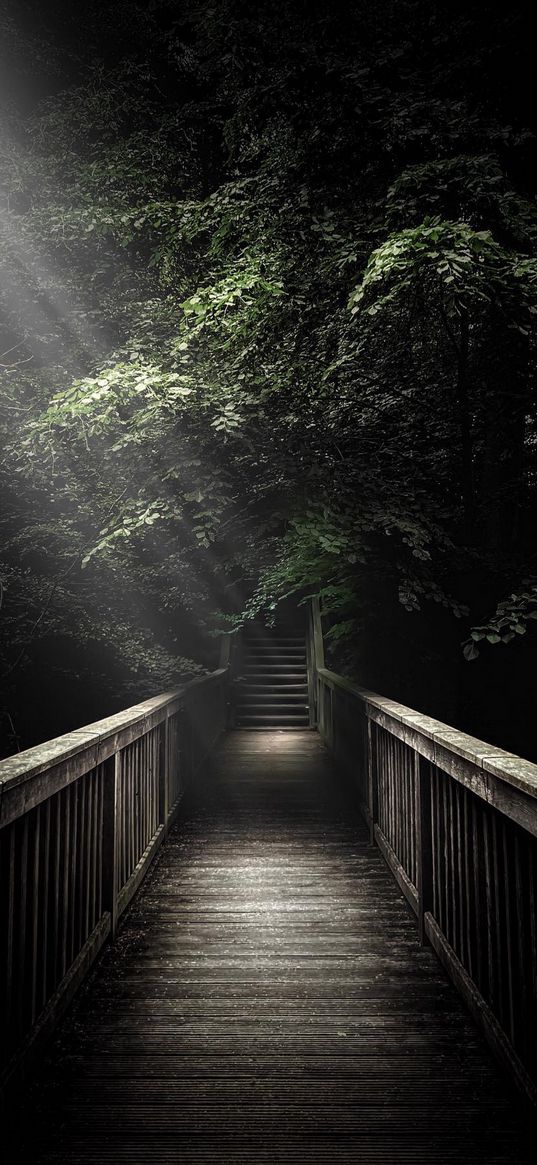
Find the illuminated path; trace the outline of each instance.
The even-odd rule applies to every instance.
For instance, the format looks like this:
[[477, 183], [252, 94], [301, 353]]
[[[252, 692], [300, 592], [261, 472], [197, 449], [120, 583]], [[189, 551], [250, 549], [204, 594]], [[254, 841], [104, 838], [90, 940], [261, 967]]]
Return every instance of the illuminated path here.
[[[431, 950], [417, 945], [415, 919], [410, 915], [378, 850], [369, 847], [365, 828], [338, 782], [321, 738], [310, 732], [243, 732], [228, 733], [217, 751], [197, 801], [179, 823], [91, 980], [51, 1049], [41, 1082], [32, 1089], [14, 1161], [79, 1163], [126, 1162], [190, 1163], [361, 1162], [525, 1162], [519, 1105]], [[23, 1138], [33, 1121], [36, 1150]]]

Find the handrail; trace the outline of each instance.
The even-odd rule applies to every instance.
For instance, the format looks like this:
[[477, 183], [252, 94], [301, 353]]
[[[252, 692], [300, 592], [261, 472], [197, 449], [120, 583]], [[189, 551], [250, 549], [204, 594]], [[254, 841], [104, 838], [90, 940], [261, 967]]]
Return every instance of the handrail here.
[[[365, 704], [367, 717], [379, 724], [383, 725], [429, 760], [449, 764], [449, 754], [457, 758], [457, 762], [468, 761], [473, 768], [484, 770], [478, 783], [474, 773], [470, 774], [463, 764], [458, 770], [458, 779], [469, 786], [475, 794], [495, 805], [495, 789], [499, 799], [503, 801], [500, 782], [518, 789], [533, 798], [537, 798], [537, 765], [510, 752], [498, 748], [431, 717], [390, 699], [382, 697], [325, 668], [319, 668], [316, 673], [328, 687], [338, 688], [353, 694]], [[537, 822], [531, 813], [524, 821], [525, 827], [537, 833]], [[505, 803], [505, 811], [510, 816], [514, 809], [511, 801]]]
[[108, 937], [114, 935], [119, 918], [143, 880], [178, 811], [184, 791], [227, 723], [227, 665], [169, 692], [147, 700], [117, 714], [0, 761], [0, 1090], [4, 1093], [25, 1071], [38, 1046], [47, 1038]]
[[[369, 828], [371, 843], [377, 845], [417, 918], [419, 938], [431, 944], [485, 1034], [495, 1053], [509, 1069], [525, 1096], [537, 1102], [537, 766], [390, 699], [386, 699], [329, 670], [318, 657], [313, 661], [317, 727], [343, 773], [351, 780]], [[319, 640], [320, 612], [313, 607], [311, 619]]]

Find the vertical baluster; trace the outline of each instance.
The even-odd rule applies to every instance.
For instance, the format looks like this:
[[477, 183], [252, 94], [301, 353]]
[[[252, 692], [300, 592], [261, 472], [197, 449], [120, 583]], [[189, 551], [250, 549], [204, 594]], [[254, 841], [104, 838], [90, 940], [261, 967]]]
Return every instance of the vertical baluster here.
[[374, 829], [379, 818], [380, 808], [379, 803], [380, 797], [379, 782], [378, 746], [376, 725], [368, 717], [367, 722], [367, 758], [368, 780], [368, 802], [370, 818], [369, 829], [370, 843], [374, 844]]
[[129, 826], [129, 805], [128, 794], [130, 759], [130, 752], [128, 746], [124, 751], [122, 755], [121, 777], [120, 781], [121, 791], [121, 834], [123, 842], [123, 865], [121, 886], [125, 884], [128, 878], [129, 862], [129, 839], [130, 835]]
[[58, 983], [60, 952], [60, 936], [61, 932], [60, 911], [61, 855], [61, 820], [62, 810], [61, 803], [63, 794], [59, 791], [53, 799], [51, 807], [51, 863], [50, 874], [51, 882], [50, 905], [51, 925], [49, 943], [49, 968], [47, 994], [50, 995]]
[[484, 847], [484, 836], [481, 824], [482, 811], [476, 799], [471, 799], [472, 838], [471, 859], [473, 875], [473, 924], [472, 928], [474, 957], [474, 978], [484, 996], [486, 995], [487, 970], [483, 960], [483, 921], [485, 916], [483, 900], [483, 873], [485, 868]]
[[417, 889], [419, 877], [418, 872], [417, 849], [419, 825], [418, 822], [418, 780], [417, 769], [419, 766], [419, 754], [407, 750], [408, 756], [409, 772], [410, 794], [410, 815], [411, 819], [410, 838], [410, 860], [411, 880]]
[[150, 756], [149, 747], [151, 738], [149, 733], [142, 738], [141, 745], [143, 760], [141, 777], [142, 781], [141, 796], [141, 802], [143, 809], [141, 830], [142, 834], [142, 852], [150, 839], [149, 826], [149, 817], [152, 789], [152, 772], [150, 762]]
[[147, 738], [146, 747], [148, 774], [146, 804], [146, 829], [147, 841], [149, 842], [154, 833], [153, 824], [153, 817], [158, 796], [158, 780], [156, 781], [156, 773], [154, 761], [154, 745], [155, 729], [152, 729]]
[[74, 954], [76, 955], [81, 949], [83, 942], [85, 881], [87, 876], [85, 845], [86, 817], [86, 806], [87, 790], [89, 777], [86, 773], [77, 783], [78, 808], [76, 870], [76, 891], [75, 944]]
[[438, 769], [431, 763], [430, 769], [431, 777], [431, 800], [432, 822], [432, 847], [433, 869], [433, 916], [441, 928], [441, 870], [439, 850], [439, 804], [440, 798]]
[[132, 843], [132, 853], [130, 873], [135, 869], [138, 859], [140, 840], [140, 815], [139, 808], [141, 781], [141, 739], [139, 738], [133, 743], [133, 776], [130, 795], [131, 799]]
[[455, 781], [448, 776], [447, 783], [447, 802], [448, 818], [447, 825], [448, 833], [447, 837], [448, 843], [448, 862], [449, 898], [449, 932], [447, 937], [453, 949], [457, 952], [457, 925], [458, 921], [457, 898], [457, 876], [455, 860], [455, 809], [454, 805], [455, 795]]
[[376, 768], [377, 810], [378, 824], [383, 833], [387, 835], [386, 820], [386, 810], [384, 766], [383, 742], [381, 730], [377, 724], [373, 724], [376, 760]]
[[139, 793], [140, 771], [140, 742], [138, 738], [133, 744], [131, 754], [131, 775], [129, 785], [129, 792], [131, 835], [131, 848], [129, 868], [129, 876], [137, 865], [139, 838]]
[[391, 758], [391, 741], [387, 733], [383, 730], [382, 734], [383, 744], [383, 766], [385, 773], [385, 790], [387, 814], [387, 834], [391, 845], [395, 848], [394, 824], [395, 826], [394, 809], [393, 784], [393, 778]]
[[399, 795], [396, 766], [395, 743], [394, 739], [390, 734], [388, 737], [388, 744], [390, 756], [390, 765], [392, 789], [392, 807], [393, 837], [392, 844], [395, 852], [400, 854], [401, 844], [401, 829], [402, 823], [399, 802]]
[[18, 890], [18, 896], [16, 926], [18, 926], [15, 988], [16, 994], [15, 998], [16, 1030], [18, 1038], [25, 1031], [25, 1005], [27, 966], [27, 910], [28, 888], [28, 833], [29, 825], [27, 813], [19, 823], [18, 834], [19, 866], [17, 878]]
[[41, 890], [41, 908], [39, 924], [40, 930], [39, 942], [41, 965], [41, 971], [38, 989], [37, 1001], [38, 1011], [42, 1009], [49, 996], [48, 982], [49, 971], [50, 912], [51, 890], [51, 859], [52, 855], [51, 838], [52, 805], [50, 797], [41, 807], [41, 827], [42, 831], [39, 879]]
[[124, 813], [126, 844], [126, 857], [125, 882], [127, 882], [133, 868], [134, 846], [134, 836], [135, 818], [134, 811], [135, 761], [135, 746], [134, 742], [125, 750], [124, 759], [125, 763], [123, 779]]
[[413, 803], [411, 782], [410, 775], [410, 758], [408, 750], [405, 745], [401, 745], [404, 761], [404, 771], [406, 791], [406, 820], [407, 824], [406, 833], [406, 869], [409, 876], [415, 886], [415, 882], [412, 858], [412, 834], [414, 821], [413, 814], [414, 807]]
[[141, 751], [142, 755], [141, 774], [141, 794], [140, 798], [141, 808], [141, 821], [142, 853], [147, 844], [150, 836], [149, 831], [149, 823], [150, 801], [152, 789], [152, 776], [149, 751], [150, 735], [146, 734], [141, 740]]
[[168, 718], [162, 728], [163, 738], [161, 763], [163, 767], [163, 793], [161, 801], [161, 817], [165, 807], [167, 815], [175, 803], [182, 787], [182, 772], [179, 772], [179, 782], [178, 778], [177, 721], [177, 715]]
[[[501, 820], [501, 846], [498, 862], [504, 889], [504, 939], [501, 945], [501, 957], [504, 963], [504, 977], [506, 996], [505, 1002], [506, 1014], [506, 1029], [513, 1043], [516, 1041], [513, 966], [517, 944], [513, 933], [511, 903], [511, 897], [513, 885], [513, 864], [512, 849], [508, 835], [509, 826], [506, 820]], [[523, 915], [515, 920], [515, 927], [521, 932], [523, 925]], [[518, 983], [519, 987], [522, 991], [522, 983]]]
[[125, 753], [117, 752], [106, 764], [104, 784], [103, 811], [102, 879], [103, 908], [110, 913], [111, 923], [111, 935], [115, 934], [117, 926], [117, 903], [120, 886], [119, 872], [120, 842], [122, 827], [120, 793], [123, 784], [122, 771]]
[[419, 941], [423, 944], [425, 940], [425, 914], [433, 909], [433, 838], [431, 814], [431, 769], [427, 762], [417, 753], [414, 754], [416, 802], [416, 835], [417, 863], [415, 881], [418, 897], [418, 931]]
[[77, 849], [79, 808], [78, 804], [79, 782], [74, 782], [68, 787], [71, 800], [71, 843], [69, 875], [68, 939], [67, 944], [67, 969], [72, 964], [75, 946], [76, 893], [77, 885]]
[[158, 805], [158, 796], [160, 796], [160, 785], [158, 785], [158, 769], [157, 756], [158, 728], [152, 728], [148, 740], [148, 748], [149, 768], [151, 777], [150, 782], [150, 794], [148, 800], [148, 811], [147, 824], [148, 838], [153, 838], [157, 824], [156, 819], [156, 812]]
[[165, 795], [164, 809], [166, 820], [168, 814], [167, 805], [168, 803], [167, 798], [168, 794], [166, 781], [161, 784], [160, 736], [159, 729], [156, 729], [153, 738], [153, 763], [155, 778], [155, 796], [153, 809], [152, 828], [154, 833], [161, 821], [161, 795]]
[[135, 804], [136, 798], [136, 744], [134, 741], [128, 750], [127, 775], [125, 786], [126, 804], [126, 820], [128, 836], [128, 861], [126, 873], [126, 881], [127, 881], [134, 867], [135, 861], [135, 854], [136, 844], [135, 840], [136, 820]]
[[142, 778], [142, 757], [141, 753], [142, 745], [142, 739], [138, 738], [134, 744], [133, 748], [134, 754], [134, 775], [132, 790], [132, 804], [133, 810], [132, 814], [133, 826], [133, 851], [131, 869], [131, 873], [135, 868], [139, 858], [141, 838], [141, 815], [140, 798]]
[[118, 779], [119, 787], [119, 812], [118, 827], [119, 831], [121, 864], [120, 869], [120, 876], [117, 889], [121, 889], [127, 879], [128, 846], [127, 831], [127, 809], [126, 785], [128, 778], [128, 747], [121, 752], [121, 763], [119, 767], [119, 775]]
[[491, 891], [493, 911], [492, 916], [492, 946], [495, 963], [495, 975], [497, 987], [497, 1000], [498, 1014], [502, 1023], [505, 1024], [506, 1018], [506, 1001], [503, 968], [502, 933], [502, 904], [503, 888], [501, 881], [499, 854], [499, 847], [501, 843], [498, 838], [498, 821], [495, 814], [491, 812], [491, 855], [492, 859], [491, 882]]
[[484, 851], [485, 896], [487, 924], [487, 949], [488, 969], [489, 1001], [493, 1009], [497, 1009], [499, 995], [497, 981], [497, 972], [493, 939], [495, 926], [494, 917], [495, 900], [494, 895], [494, 876], [492, 846], [492, 824], [489, 813], [483, 812], [481, 818], [483, 833]]
[[527, 881], [528, 891], [528, 925], [529, 929], [528, 942], [528, 973], [529, 991], [532, 1003], [532, 1007], [528, 1019], [528, 1035], [531, 1046], [529, 1050], [530, 1067], [537, 1071], [537, 1042], [532, 1034], [537, 1030], [537, 860], [535, 840], [532, 838], [528, 851]]
[[441, 925], [439, 902], [440, 898], [440, 873], [438, 857], [438, 803], [439, 799], [438, 786], [438, 774], [436, 768], [431, 764], [429, 768], [430, 793], [431, 801], [431, 839], [432, 861], [432, 912], [436, 921]]
[[406, 826], [407, 822], [406, 805], [406, 785], [404, 767], [404, 759], [400, 742], [393, 736], [394, 762], [395, 773], [397, 784], [397, 818], [399, 827], [397, 853], [402, 866], [406, 871]]
[[103, 891], [102, 887], [103, 859], [104, 817], [104, 790], [107, 768], [106, 762], [99, 767], [97, 789], [97, 802], [95, 820], [95, 851], [96, 855], [95, 868], [95, 905], [94, 924], [95, 926], [103, 914]]
[[381, 743], [381, 759], [383, 806], [383, 831], [386, 837], [393, 843], [392, 828], [392, 808], [391, 785], [391, 772], [388, 737], [384, 729], [379, 729], [379, 736]]
[[4, 923], [6, 939], [6, 946], [5, 991], [3, 1005], [5, 1009], [5, 1027], [6, 1057], [11, 1047], [12, 1038], [13, 1018], [15, 1011], [15, 943], [16, 917], [16, 895], [15, 891], [17, 874], [17, 857], [16, 853], [17, 833], [16, 826], [12, 824], [3, 831], [4, 841], [6, 852], [6, 918]]
[[469, 841], [471, 813], [469, 809], [469, 800], [471, 796], [465, 789], [462, 790], [461, 845], [462, 877], [464, 877], [465, 891], [464, 932], [464, 962], [469, 974], [473, 977], [474, 971], [474, 963], [472, 947], [472, 932], [475, 926], [475, 906], [473, 896], [474, 886], [472, 872], [472, 854], [471, 845]]
[[417, 870], [415, 849], [417, 825], [416, 812], [416, 784], [414, 775], [415, 755], [409, 748], [405, 746], [407, 761], [408, 799], [409, 823], [409, 875], [413, 884], [417, 886]]
[[154, 831], [152, 827], [155, 802], [158, 797], [158, 781], [156, 788], [155, 783], [154, 748], [154, 737], [155, 729], [152, 729], [147, 738], [146, 744], [147, 766], [148, 776], [147, 785], [146, 808], [146, 833], [148, 842], [152, 838]]
[[28, 1015], [29, 1023], [33, 1024], [37, 1014], [39, 981], [44, 972], [41, 963], [42, 954], [39, 941], [40, 937], [39, 928], [41, 899], [40, 884], [41, 804], [28, 814], [30, 831], [29, 873], [28, 900], [28, 919], [27, 923], [29, 932], [30, 946], [28, 962]]
[[450, 920], [450, 896], [448, 834], [449, 830], [448, 795], [448, 787], [449, 779], [447, 774], [442, 773], [442, 804], [441, 827], [442, 864], [443, 872], [443, 931], [446, 937], [449, 938]]
[[153, 835], [152, 823], [156, 796], [158, 796], [158, 788], [155, 790], [155, 769], [153, 756], [154, 734], [155, 730], [153, 728], [148, 735], [146, 741], [147, 773], [147, 790], [145, 802], [145, 817], [146, 821], [145, 825], [147, 842], [149, 842]]
[[513, 1003], [516, 1010], [513, 1026], [515, 1046], [519, 1047], [527, 1063], [531, 1035], [528, 1040], [528, 1034], [535, 1030], [532, 1023], [532, 1004], [528, 971], [527, 954], [526, 950], [529, 888], [528, 864], [526, 860], [528, 847], [525, 838], [523, 845], [518, 832], [514, 833], [513, 846], [515, 908], [513, 921], [512, 948], [512, 960], [516, 951], [516, 968], [512, 968], [512, 982], [516, 982], [518, 989]]
[[462, 812], [461, 799], [464, 792], [458, 782], [453, 782], [454, 802], [454, 820], [453, 824], [454, 836], [455, 880], [455, 897], [457, 909], [457, 927], [454, 934], [456, 944], [455, 949], [461, 962], [465, 963], [464, 941], [465, 927], [465, 902], [466, 886], [463, 867], [463, 854], [464, 842], [462, 834]]
[[91, 923], [93, 878], [94, 864], [93, 833], [94, 794], [97, 775], [96, 770], [86, 777], [86, 813], [84, 837], [84, 848], [85, 872], [83, 906], [82, 943], [86, 941], [92, 929]]
[[138, 798], [139, 810], [139, 837], [137, 861], [145, 849], [146, 837], [145, 804], [146, 791], [149, 784], [149, 773], [146, 766], [147, 762], [147, 744], [148, 736], [146, 734], [140, 738], [139, 745], [139, 794]]

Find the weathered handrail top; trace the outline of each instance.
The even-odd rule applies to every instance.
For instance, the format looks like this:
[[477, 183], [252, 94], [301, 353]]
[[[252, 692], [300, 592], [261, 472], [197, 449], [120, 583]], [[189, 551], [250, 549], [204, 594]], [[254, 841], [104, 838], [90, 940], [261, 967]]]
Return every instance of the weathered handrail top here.
[[[391, 729], [429, 759], [435, 761], [442, 767], [447, 754], [451, 754], [481, 770], [494, 776], [531, 797], [537, 800], [537, 764], [494, 746], [402, 704], [374, 693], [323, 667], [317, 667], [317, 675], [329, 686], [343, 689], [365, 703], [368, 716], [381, 724], [385, 717], [389, 718]], [[401, 731], [397, 731], [396, 724], [401, 725]]]
[[[113, 752], [140, 736], [150, 727], [155, 726], [177, 709], [190, 691], [225, 674], [226, 668], [221, 668], [189, 681], [177, 688], [141, 702], [113, 715], [23, 751], [0, 762], [0, 826], [26, 806], [20, 802], [24, 795], [24, 786], [43, 780], [52, 769], [60, 788], [63, 783], [62, 770], [66, 781], [72, 780], [82, 772], [102, 763]], [[14, 796], [18, 804], [9, 805]]]

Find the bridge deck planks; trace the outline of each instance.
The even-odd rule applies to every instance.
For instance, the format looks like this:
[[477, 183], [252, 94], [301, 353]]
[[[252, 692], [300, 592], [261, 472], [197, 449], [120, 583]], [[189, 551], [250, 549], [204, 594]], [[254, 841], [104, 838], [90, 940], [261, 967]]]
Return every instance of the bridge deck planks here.
[[28, 1095], [11, 1160], [29, 1165], [103, 1165], [107, 1162], [266, 1165], [278, 1162], [484, 1162], [494, 1165], [526, 1162], [524, 1114], [430, 950], [418, 947], [415, 925], [379, 853], [368, 846], [366, 833], [317, 736], [309, 732], [240, 732], [226, 736], [192, 803], [122, 925], [116, 945], [108, 950], [55, 1042], [42, 1073]]

